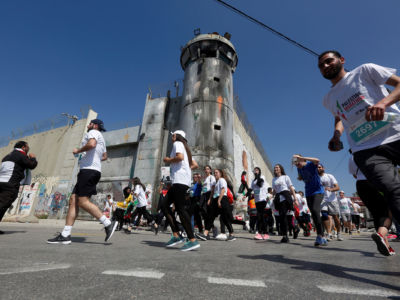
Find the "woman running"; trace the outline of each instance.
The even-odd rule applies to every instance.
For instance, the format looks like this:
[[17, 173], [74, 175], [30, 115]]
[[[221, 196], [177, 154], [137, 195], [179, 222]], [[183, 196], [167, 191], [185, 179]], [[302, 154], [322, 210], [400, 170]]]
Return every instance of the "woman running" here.
[[303, 157], [300, 155], [293, 155], [292, 162], [297, 168], [299, 177], [298, 178], [299, 180], [303, 180], [305, 184], [305, 193], [309, 209], [310, 209], [314, 225], [317, 231], [317, 237], [314, 244], [316, 246], [327, 246], [327, 241], [323, 237], [322, 225], [321, 216], [321, 203], [324, 197], [324, 188], [321, 182], [317, 167], [320, 161], [318, 158]]
[[257, 221], [258, 233], [254, 237], [255, 240], [268, 240], [269, 236], [267, 232], [266, 224], [264, 216], [264, 211], [267, 203], [268, 189], [267, 184], [265, 180], [265, 177], [261, 175], [261, 170], [259, 167], [255, 167], [253, 171], [254, 173], [254, 180], [252, 181], [251, 188], [253, 190], [257, 211]]
[[175, 209], [178, 214], [183, 227], [187, 234], [188, 240], [181, 249], [183, 251], [189, 251], [200, 247], [200, 245], [194, 236], [191, 224], [191, 216], [186, 208], [190, 206], [186, 199], [186, 194], [191, 184], [191, 169], [194, 169], [198, 167], [197, 163], [192, 159], [192, 155], [187, 143], [185, 131], [179, 130], [172, 133], [172, 139], [173, 145], [170, 157], [166, 157], [162, 160], [167, 164], [170, 164], [170, 170], [172, 182], [172, 185], [166, 196], [167, 200], [164, 207], [165, 211], [165, 215], [171, 227], [173, 234], [170, 240], [167, 242], [166, 247], [171, 247], [177, 244], [184, 242], [183, 238], [179, 236], [179, 228], [175, 217], [169, 205], [174, 204]]
[[272, 187], [275, 193], [275, 197], [274, 202], [275, 208], [279, 211], [280, 219], [279, 217], [281, 234], [282, 236], [281, 243], [289, 243], [288, 232], [288, 220], [287, 215], [288, 211], [293, 210], [293, 199], [296, 199], [295, 191], [289, 176], [287, 176], [282, 165], [276, 164], [274, 168], [274, 177], [272, 181]]

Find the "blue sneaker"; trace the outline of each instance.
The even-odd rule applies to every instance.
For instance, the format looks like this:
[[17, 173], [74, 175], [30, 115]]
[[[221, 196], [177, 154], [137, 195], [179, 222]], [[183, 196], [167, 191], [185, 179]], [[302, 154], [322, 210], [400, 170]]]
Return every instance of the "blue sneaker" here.
[[181, 251], [190, 251], [195, 249], [200, 248], [200, 245], [197, 240], [196, 240], [192, 242], [189, 240], [188, 240], [181, 249]]
[[184, 239], [180, 237], [176, 237], [172, 236], [170, 240], [167, 242], [166, 247], [172, 247], [180, 243], [184, 242]]
[[328, 243], [326, 239], [319, 236], [318, 235], [315, 241], [314, 246], [327, 246]]

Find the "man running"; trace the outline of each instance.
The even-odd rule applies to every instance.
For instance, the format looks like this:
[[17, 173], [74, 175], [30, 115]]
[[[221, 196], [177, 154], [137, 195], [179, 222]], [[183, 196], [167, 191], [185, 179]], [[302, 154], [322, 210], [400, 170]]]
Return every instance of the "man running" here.
[[105, 131], [104, 124], [100, 119], [93, 119], [87, 127], [88, 131], [85, 135], [81, 144], [81, 148], [72, 150], [75, 156], [81, 153], [83, 153], [79, 162], [80, 170], [77, 177], [77, 181], [69, 201], [69, 207], [66, 219], [66, 223], [64, 229], [59, 235], [52, 239], [46, 241], [50, 244], [71, 244], [71, 231], [78, 214], [80, 208], [84, 209], [104, 225], [106, 235], [105, 242], [109, 241], [119, 223], [116, 221], [110, 221], [101, 211], [96, 205], [90, 202], [90, 197], [97, 194], [96, 186], [101, 177], [101, 161], [107, 160], [106, 143], [100, 131]]
[[[349, 72], [344, 69], [345, 60], [338, 51], [331, 50], [322, 53], [318, 59], [318, 66], [323, 77], [331, 81], [332, 86], [328, 94], [324, 97], [323, 104], [334, 115], [335, 123], [333, 136], [329, 143], [329, 150], [338, 152], [342, 147], [340, 139], [342, 133], [346, 131], [348, 142], [353, 153], [355, 163], [366, 177], [385, 197], [394, 217], [400, 221], [400, 178], [395, 166], [400, 164], [400, 109], [394, 104], [400, 100], [400, 77], [395, 75], [396, 69], [383, 67], [372, 63], [362, 65]], [[396, 87], [390, 94], [384, 86], [385, 84]]]
[[318, 173], [325, 191], [324, 196], [323, 202], [321, 204], [321, 218], [323, 222], [325, 229], [327, 233], [327, 240], [330, 241], [332, 240], [332, 236], [331, 231], [332, 225], [329, 216], [331, 216], [335, 224], [337, 231], [337, 241], [344, 241], [340, 234], [340, 222], [339, 218], [340, 210], [338, 201], [336, 196], [336, 192], [340, 189], [336, 179], [332, 174], [325, 173], [324, 165], [320, 164], [318, 166]]

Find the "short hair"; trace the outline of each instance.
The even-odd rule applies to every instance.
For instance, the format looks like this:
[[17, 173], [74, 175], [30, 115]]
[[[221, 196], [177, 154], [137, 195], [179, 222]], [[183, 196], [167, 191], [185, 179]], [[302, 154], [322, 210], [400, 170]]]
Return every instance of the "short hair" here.
[[27, 142], [23, 141], [18, 141], [14, 146], [14, 148], [21, 148], [27, 145]]
[[318, 56], [318, 60], [319, 60], [325, 55], [329, 53], [331, 53], [338, 58], [341, 58], [342, 56], [338, 51], [334, 50], [328, 50], [323, 52]]

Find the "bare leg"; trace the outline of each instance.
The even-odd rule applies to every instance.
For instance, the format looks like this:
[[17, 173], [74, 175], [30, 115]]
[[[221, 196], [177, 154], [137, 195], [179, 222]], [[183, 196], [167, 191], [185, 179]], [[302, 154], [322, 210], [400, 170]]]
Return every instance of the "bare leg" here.
[[78, 216], [79, 211], [79, 207], [77, 202], [76, 199], [76, 194], [72, 194], [70, 197], [69, 202], [69, 207], [68, 212], [66, 218], [66, 226], [73, 226], [77, 216]]
[[334, 215], [333, 218], [336, 229], [338, 234], [340, 233], [340, 221], [338, 215]]

